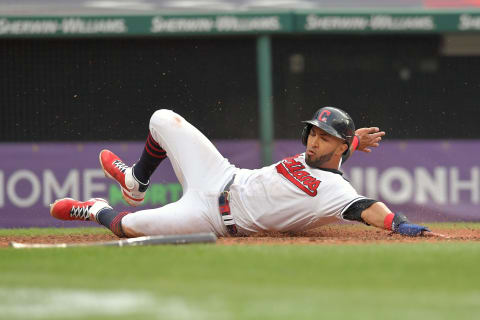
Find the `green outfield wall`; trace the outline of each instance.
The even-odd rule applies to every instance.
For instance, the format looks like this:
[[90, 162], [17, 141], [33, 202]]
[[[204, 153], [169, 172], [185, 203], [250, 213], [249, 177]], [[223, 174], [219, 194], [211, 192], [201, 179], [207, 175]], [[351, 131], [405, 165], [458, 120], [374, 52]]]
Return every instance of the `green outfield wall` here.
[[480, 11], [376, 11], [372, 12], [358, 11], [307, 11], [260, 12], [203, 14], [194, 13], [190, 14], [172, 14], [105, 16], [31, 16], [27, 17], [19, 16], [0, 16], [0, 37], [11, 37], [26, 36], [30, 37], [83, 36], [110, 36], [114, 35], [149, 36], [188, 35], [222, 35], [266, 33], [270, 34], [287, 33], [359, 32], [377, 33], [382, 32], [425, 32], [429, 33], [458, 32], [480, 32]]

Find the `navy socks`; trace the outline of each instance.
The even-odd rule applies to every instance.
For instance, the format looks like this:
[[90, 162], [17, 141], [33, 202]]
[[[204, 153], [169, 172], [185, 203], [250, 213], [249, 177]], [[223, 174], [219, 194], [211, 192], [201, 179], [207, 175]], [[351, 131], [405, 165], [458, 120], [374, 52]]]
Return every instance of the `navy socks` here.
[[99, 223], [111, 230], [113, 233], [119, 237], [126, 237], [123, 231], [121, 223], [122, 218], [130, 212], [122, 212], [118, 213], [112, 209], [107, 207], [101, 210], [97, 214], [97, 219]]
[[149, 134], [143, 151], [140, 160], [134, 165], [133, 170], [133, 174], [135, 178], [139, 181], [144, 184], [148, 184], [150, 177], [161, 162], [167, 157], [166, 152], [153, 138], [149, 131]]
[[[133, 167], [133, 174], [136, 179], [144, 185], [148, 185], [150, 177], [161, 162], [167, 157], [166, 152], [153, 138], [149, 131], [149, 134], [143, 151], [140, 159]], [[121, 221], [123, 217], [127, 215], [130, 212], [121, 212], [119, 213], [110, 208], [104, 208], [98, 213], [96, 218], [98, 222], [112, 231], [116, 235], [119, 237], [125, 237], [122, 227]]]

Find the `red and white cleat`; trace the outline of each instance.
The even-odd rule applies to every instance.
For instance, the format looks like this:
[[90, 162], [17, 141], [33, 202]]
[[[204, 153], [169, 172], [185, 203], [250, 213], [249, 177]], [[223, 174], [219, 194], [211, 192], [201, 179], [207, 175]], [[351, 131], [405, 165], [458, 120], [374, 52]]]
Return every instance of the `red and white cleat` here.
[[108, 177], [116, 181], [121, 187], [123, 197], [127, 203], [133, 206], [139, 206], [144, 200], [145, 194], [149, 184], [143, 184], [134, 177], [133, 172], [133, 168], [126, 165], [119, 157], [109, 150], [102, 150], [99, 155], [99, 160], [106, 177]]
[[55, 201], [54, 203], [50, 205], [50, 212], [51, 216], [61, 220], [71, 220], [94, 221], [98, 222], [96, 218], [97, 213], [101, 210], [105, 208], [112, 208], [105, 199], [97, 198], [93, 198], [88, 200], [84, 202], [75, 200], [71, 198], [64, 198]]

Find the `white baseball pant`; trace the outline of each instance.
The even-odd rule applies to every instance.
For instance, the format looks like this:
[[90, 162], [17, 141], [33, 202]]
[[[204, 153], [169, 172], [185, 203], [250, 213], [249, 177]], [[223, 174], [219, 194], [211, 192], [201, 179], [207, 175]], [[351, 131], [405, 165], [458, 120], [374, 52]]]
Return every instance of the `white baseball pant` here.
[[139, 234], [146, 235], [160, 235], [183, 234], [202, 232], [212, 232], [225, 237], [228, 233], [219, 212], [218, 198], [220, 193], [238, 169], [222, 156], [213, 144], [196, 128], [179, 115], [170, 110], [161, 109], [155, 112], [150, 119], [149, 129], [152, 136], [166, 151], [175, 173], [183, 189], [183, 196], [178, 201], [159, 208], [139, 211], [126, 215], [122, 220], [122, 226]]

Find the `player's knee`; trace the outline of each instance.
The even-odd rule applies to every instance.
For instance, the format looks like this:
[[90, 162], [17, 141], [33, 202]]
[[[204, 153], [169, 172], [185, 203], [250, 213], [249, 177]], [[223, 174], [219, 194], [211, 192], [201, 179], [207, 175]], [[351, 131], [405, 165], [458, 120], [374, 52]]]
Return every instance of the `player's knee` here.
[[171, 110], [165, 109], [161, 109], [154, 112], [150, 119], [150, 126], [157, 127], [172, 126], [178, 126], [182, 123], [183, 119], [181, 116]]

